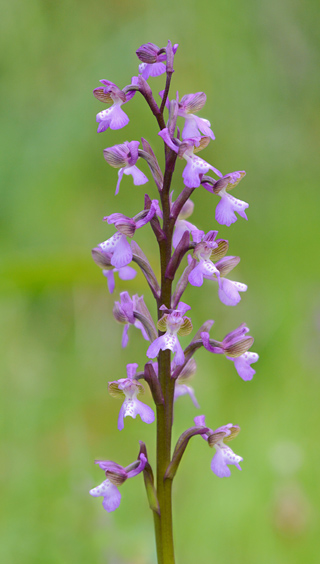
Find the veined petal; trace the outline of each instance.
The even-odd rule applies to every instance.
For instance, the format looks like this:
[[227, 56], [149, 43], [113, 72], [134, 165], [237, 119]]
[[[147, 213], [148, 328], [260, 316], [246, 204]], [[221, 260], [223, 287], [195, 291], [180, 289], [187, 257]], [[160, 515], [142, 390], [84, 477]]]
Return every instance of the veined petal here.
[[132, 260], [132, 252], [131, 247], [126, 238], [126, 236], [121, 234], [121, 236], [117, 244], [112, 256], [111, 260], [111, 264], [118, 269], [128, 265]]
[[132, 175], [133, 179], [134, 185], [142, 185], [149, 181], [145, 174], [141, 171], [140, 171], [136, 165], [135, 165], [131, 167], [126, 167], [124, 170], [124, 174], [127, 175]]

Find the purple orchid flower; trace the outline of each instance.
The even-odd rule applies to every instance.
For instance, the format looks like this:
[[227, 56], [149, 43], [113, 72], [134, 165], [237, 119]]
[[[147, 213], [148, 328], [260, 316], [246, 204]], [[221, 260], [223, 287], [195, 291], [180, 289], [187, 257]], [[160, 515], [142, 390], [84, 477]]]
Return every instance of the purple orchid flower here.
[[[137, 49], [136, 53], [138, 57], [142, 62], [139, 66], [139, 73], [146, 81], [150, 76], [153, 77], [159, 76], [166, 72], [166, 66], [163, 61], [166, 61], [166, 52], [154, 44], [149, 42], [149, 43], [143, 45]], [[175, 54], [178, 48], [178, 44], [174, 44], [172, 48], [173, 54]]]
[[148, 334], [145, 329], [142, 323], [134, 317], [134, 311], [138, 311], [141, 310], [141, 306], [140, 302], [143, 301], [143, 296], [133, 295], [132, 300], [129, 295], [126, 291], [120, 293], [120, 303], [117, 301], [115, 302], [113, 310], [113, 314], [116, 320], [121, 323], [125, 324], [124, 327], [122, 337], [122, 346], [124, 349], [127, 345], [129, 340], [128, 331], [131, 325], [135, 326], [137, 329], [141, 330], [142, 335], [145, 340], [150, 340]]
[[[208, 442], [211, 447], [215, 446], [216, 452], [211, 463], [211, 470], [219, 477], [229, 477], [231, 473], [229, 466], [234, 465], [240, 470], [242, 470], [239, 464], [243, 459], [242, 457], [235, 454], [230, 447], [226, 445], [224, 441], [232, 440], [240, 431], [240, 427], [237, 425], [230, 424], [220, 427], [213, 432], [210, 428], [209, 432], [201, 435]], [[205, 415], [194, 417], [195, 426], [199, 426], [208, 427], [205, 423]]]
[[147, 357], [152, 359], [158, 356], [160, 350], [170, 350], [176, 354], [175, 359], [175, 364], [179, 365], [183, 364], [185, 359], [183, 351], [178, 339], [177, 335], [186, 335], [190, 333], [192, 329], [192, 325], [191, 321], [185, 314], [191, 307], [180, 301], [176, 310], [169, 310], [163, 305], [160, 309], [166, 312], [158, 322], [157, 326], [159, 330], [165, 332], [165, 334], [155, 339], [149, 347], [147, 351]]
[[221, 199], [216, 208], [215, 217], [219, 224], [228, 226], [237, 221], [237, 217], [234, 212], [237, 212], [242, 217], [247, 220], [247, 216], [244, 210], [249, 207], [249, 204], [233, 197], [228, 192], [236, 186], [245, 175], [245, 171], [238, 171], [227, 174], [217, 181], [212, 186], [204, 182], [204, 187], [211, 192], [218, 195]]
[[95, 120], [99, 123], [97, 131], [100, 132], [106, 131], [109, 127], [113, 130], [121, 129], [129, 123], [129, 119], [125, 112], [121, 109], [121, 105], [131, 99], [135, 92], [126, 94], [113, 83], [107, 80], [99, 80], [105, 86], [94, 89], [93, 92], [94, 96], [99, 100], [105, 103], [113, 102], [113, 105], [109, 108], [98, 113]]
[[172, 242], [173, 247], [176, 248], [180, 241], [184, 233], [187, 231], [192, 235], [194, 241], [200, 241], [205, 232], [200, 230], [194, 225], [186, 220], [193, 212], [194, 208], [194, 204], [191, 200], [187, 200], [187, 201], [182, 208], [176, 221], [175, 226]]
[[117, 184], [115, 194], [119, 193], [120, 184], [123, 174], [132, 176], [133, 178], [134, 185], [142, 185], [149, 181], [145, 174], [135, 165], [139, 157], [138, 150], [140, 142], [138, 141], [127, 142], [127, 141], [122, 144], [117, 145], [104, 149], [104, 158], [109, 164], [115, 168], [119, 168]]
[[257, 353], [246, 351], [239, 355], [233, 357], [233, 352], [238, 350], [243, 344], [247, 343], [251, 345], [253, 342], [253, 338], [246, 334], [249, 332], [249, 328], [243, 323], [238, 328], [226, 335], [223, 341], [223, 346], [227, 359], [233, 361], [238, 374], [245, 382], [251, 380], [256, 372], [251, 366], [251, 364], [256, 362], [260, 359]]
[[209, 142], [209, 137], [197, 137], [189, 139], [184, 139], [183, 143], [176, 139], [174, 141], [170, 136], [168, 129], [165, 128], [159, 132], [159, 134], [167, 145], [174, 151], [177, 153], [180, 158], [183, 158], [188, 162], [182, 174], [185, 186], [192, 188], [196, 188], [200, 186], [202, 177], [205, 174], [211, 169], [217, 176], [222, 177], [222, 173], [214, 167], [201, 158], [195, 155], [193, 151], [203, 149]]
[[[233, 361], [238, 374], [245, 381], [251, 380], [256, 372], [250, 365], [259, 360], [259, 354], [252, 352], [247, 351], [252, 345], [254, 341], [253, 337], [246, 335], [249, 331], [249, 329], [244, 323], [224, 337], [222, 344], [222, 349], [227, 359]], [[205, 332], [201, 332], [201, 337], [204, 346], [209, 352], [216, 353], [221, 353], [221, 349], [211, 345], [209, 338], [209, 333]]]
[[195, 138], [201, 136], [201, 132], [205, 136], [209, 136], [213, 141], [215, 138], [214, 134], [210, 127], [211, 125], [207, 119], [197, 117], [193, 112], [197, 112], [202, 109], [206, 101], [206, 94], [203, 92], [199, 92], [194, 94], [190, 94], [183, 96], [178, 106], [178, 116], [185, 118], [184, 128], [182, 134], [182, 139]]
[[114, 224], [117, 231], [112, 237], [101, 243], [92, 251], [94, 260], [99, 264], [99, 254], [103, 254], [113, 267], [120, 269], [128, 265], [132, 260], [133, 256], [131, 246], [126, 237], [132, 238], [134, 235], [136, 230], [144, 226], [152, 219], [156, 212], [156, 205], [152, 202], [149, 210], [145, 210], [133, 218], [129, 218], [121, 213], [115, 213], [105, 217], [103, 220], [110, 224]]
[[136, 396], [140, 393], [144, 393], [144, 388], [140, 382], [134, 378], [135, 376], [138, 364], [134, 363], [127, 365], [127, 378], [123, 378], [115, 381], [109, 382], [108, 389], [110, 395], [117, 398], [126, 396], [120, 409], [118, 420], [118, 430], [122, 430], [124, 427], [124, 418], [128, 416], [135, 418], [139, 414], [143, 422], [150, 424], [154, 421], [155, 417], [153, 411], [150, 407], [138, 400]]
[[103, 269], [102, 272], [105, 277], [106, 277], [109, 291], [111, 294], [114, 292], [115, 286], [115, 282], [114, 273], [118, 271], [119, 278], [122, 280], [130, 280], [134, 279], [137, 273], [134, 268], [127, 266], [126, 266], [119, 269], [115, 268], [109, 270], [107, 269]]
[[131, 478], [137, 475], [143, 471], [147, 462], [147, 458], [143, 453], [139, 453], [138, 460], [135, 461], [127, 467], [123, 467], [111, 461], [96, 460], [95, 463], [98, 464], [101, 469], [104, 470], [107, 477], [100, 485], [94, 488], [89, 491], [90, 495], [94, 497], [103, 497], [102, 505], [107, 512], [112, 512], [119, 507], [121, 499], [121, 494], [118, 489], [128, 478]]
[[[214, 264], [211, 259], [212, 251], [218, 247], [218, 244], [215, 240], [218, 233], [217, 231], [211, 231], [202, 237], [202, 241], [200, 240], [195, 247], [193, 256], [198, 259], [198, 263], [188, 276], [189, 283], [194, 286], [202, 286], [204, 278], [210, 279], [219, 280], [220, 276], [220, 271]], [[192, 259], [188, 257], [189, 263], [191, 263]]]

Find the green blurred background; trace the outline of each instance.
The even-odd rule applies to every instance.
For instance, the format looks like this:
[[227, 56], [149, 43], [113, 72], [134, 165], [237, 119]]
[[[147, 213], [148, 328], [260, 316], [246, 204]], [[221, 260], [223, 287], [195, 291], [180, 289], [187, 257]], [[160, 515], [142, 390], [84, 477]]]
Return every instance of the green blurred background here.
[[[207, 282], [202, 289], [189, 288], [184, 297], [191, 305], [194, 328], [210, 317], [216, 321], [211, 335], [219, 339], [245, 320], [256, 340], [253, 348], [260, 356], [254, 381], [245, 383], [239, 378], [231, 362], [199, 350], [194, 389], [211, 428], [233, 421], [243, 428], [233, 447], [244, 458], [242, 473], [233, 468], [231, 479], [220, 480], [209, 470], [212, 453], [198, 437], [189, 446], [174, 485], [174, 513], [177, 563], [252, 564], [319, 563], [319, 351], [320, 307], [318, 241], [319, 196], [316, 140], [319, 129], [319, 7], [316, 1], [279, 0], [211, 2], [197, 1], [131, 2], [15, 0], [2, 5], [1, 30], [1, 175], [1, 325], [0, 356], [2, 378], [1, 407], [3, 425], [2, 476], [3, 484], [1, 561], [7, 564], [101, 564], [151, 564], [155, 562], [152, 518], [145, 499], [142, 476], [123, 485], [121, 506], [114, 514], [106, 514], [99, 499], [90, 498], [88, 490], [102, 481], [102, 473], [93, 463], [95, 458], [112, 459], [126, 466], [136, 458], [139, 438], [144, 440], [154, 461], [154, 426], [127, 418], [122, 434], [115, 429], [119, 403], [107, 395], [107, 380], [124, 377], [126, 362], [144, 362], [146, 346], [138, 331], [131, 330], [129, 347], [120, 349], [121, 328], [110, 314], [119, 290], [142, 293], [154, 314], [154, 307], [141, 274], [128, 284], [118, 281], [115, 296], [108, 295], [106, 281], [90, 257], [90, 249], [114, 232], [100, 220], [104, 215], [119, 211], [131, 216], [142, 209], [144, 190], [156, 198], [152, 181], [144, 187], [134, 187], [130, 178], [124, 177], [119, 196], [115, 198], [116, 171], [104, 162], [102, 148], [143, 136], [161, 151], [155, 120], [138, 94], [125, 108], [131, 123], [123, 130], [96, 134], [95, 114], [104, 107], [90, 93], [102, 77], [124, 87], [137, 72], [136, 48], [149, 40], [163, 47], [169, 39], [180, 44], [176, 58], [172, 92], [183, 94], [204, 90], [208, 101], [200, 115], [210, 120], [217, 139], [201, 155], [225, 173], [244, 168], [248, 174], [233, 194], [250, 203], [247, 222], [241, 219], [229, 228], [220, 226], [219, 235], [230, 240], [230, 253], [242, 258], [232, 278], [248, 284], [249, 289], [235, 309], [219, 303], [215, 286]], [[217, 200], [200, 188], [194, 195], [195, 210], [191, 220], [206, 231], [216, 227], [214, 212]], [[174, 433], [175, 440], [197, 414], [188, 397], [182, 397], [176, 405]], [[157, 271], [158, 259], [149, 226], [136, 236]], [[148, 80], [155, 93], [163, 88], [163, 77]], [[179, 163], [174, 188], [179, 194], [183, 163]], [[144, 162], [140, 167], [150, 176]]]

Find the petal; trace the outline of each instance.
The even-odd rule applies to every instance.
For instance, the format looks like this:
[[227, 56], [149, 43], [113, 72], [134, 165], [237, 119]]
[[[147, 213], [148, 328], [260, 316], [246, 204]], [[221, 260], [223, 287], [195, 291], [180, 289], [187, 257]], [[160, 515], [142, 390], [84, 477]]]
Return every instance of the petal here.
[[229, 226], [238, 220], [235, 214], [235, 211], [245, 219], [248, 220], [244, 210], [250, 205], [247, 203], [237, 199], [230, 195], [225, 193], [221, 197], [221, 199], [216, 208], [215, 217], [219, 224]]
[[194, 116], [195, 121], [197, 126], [202, 133], [203, 135], [208, 136], [213, 140], [215, 139], [215, 136], [213, 132], [210, 127], [211, 126], [210, 122], [206, 119], [198, 117], [199, 116]]
[[190, 116], [184, 116], [185, 118], [185, 122], [182, 134], [182, 139], [189, 139], [200, 136], [200, 132], [195, 119], [195, 116], [191, 114]]
[[115, 195], [117, 195], [119, 193], [120, 185], [125, 169], [125, 167], [123, 167], [119, 169], [118, 174], [118, 179], [116, 187]]
[[134, 268], [127, 266], [119, 269], [118, 273], [121, 280], [129, 280], [134, 279], [137, 274], [137, 273]]
[[146, 355], [147, 357], [152, 359], [157, 357], [159, 353], [160, 349], [162, 349], [162, 348], [164, 341], [164, 335], [163, 335], [154, 340], [152, 344], [149, 347], [146, 353]]
[[225, 279], [222, 279], [219, 288], [219, 297], [222, 303], [226, 305], [233, 306], [240, 302], [241, 298], [238, 291], [247, 291], [247, 285]]
[[226, 461], [223, 456], [222, 451], [220, 448], [215, 454], [211, 462], [211, 469], [217, 476], [221, 478], [224, 477], [228, 477], [232, 474], [226, 463]]
[[176, 309], [183, 315], [192, 308], [191, 307], [191, 306], [181, 301], [180, 301]]
[[148, 334], [145, 328], [142, 323], [138, 320], [137, 319], [134, 323], [135, 327], [140, 330], [141, 330], [142, 335], [145, 340], [149, 341], [150, 339]]
[[109, 292], [112, 294], [115, 288], [115, 283], [114, 274], [113, 270], [105, 270], [105, 269], [102, 271], [104, 276], [107, 278], [108, 288]]
[[250, 364], [256, 362], [260, 357], [255, 353], [246, 352], [242, 355], [234, 360], [234, 365], [240, 377], [245, 381], [251, 380], [256, 372], [253, 368], [251, 368]]
[[188, 227], [186, 226], [186, 222], [183, 220], [179, 220], [179, 218], [176, 222], [172, 242], [174, 248], [176, 248], [180, 241], [185, 231], [188, 231]]
[[198, 415], [200, 416], [196, 416], [194, 419], [195, 426], [201, 426], [206, 427], [205, 419], [205, 415]]
[[178, 153], [178, 148], [173, 142], [171, 138], [167, 128], [165, 128], [159, 132], [158, 135], [161, 136], [164, 141], [174, 152]]
[[154, 423], [155, 417], [153, 410], [147, 405], [137, 399], [135, 399], [135, 408], [136, 414], [140, 415], [142, 421], [148, 424]]
[[204, 280], [201, 263], [198, 263], [196, 267], [191, 271], [188, 277], [189, 282], [191, 285], [199, 287], [202, 286]]
[[122, 236], [122, 234], [118, 232], [112, 236], [112, 237], [101, 243], [98, 246], [103, 252], [108, 253], [114, 253], [116, 247], [120, 240]]
[[183, 172], [182, 176], [184, 180], [185, 186], [191, 188], [195, 188], [200, 186], [201, 179], [200, 176], [206, 173], [210, 168], [208, 164], [202, 159], [198, 157], [195, 156], [186, 158], [187, 164]]
[[111, 264], [118, 269], [128, 265], [132, 260], [132, 252], [130, 244], [129, 244], [125, 235], [121, 235], [121, 237], [118, 242], [115, 249], [111, 259]]
[[115, 130], [120, 129], [127, 125], [129, 123], [129, 119], [125, 112], [122, 110], [119, 104], [115, 104], [109, 109], [113, 111], [112, 112], [111, 116], [110, 129]]
[[175, 335], [175, 343], [172, 350], [176, 353], [175, 358], [175, 363], [177, 366], [180, 365], [184, 364], [185, 358], [183, 350], [177, 337]]
[[175, 388], [174, 395], [175, 402], [177, 398], [183, 395], [184, 395], [188, 394], [196, 408], [200, 407], [196, 399], [193, 388], [184, 384], [177, 384]]
[[121, 498], [121, 494], [118, 489], [115, 485], [111, 484], [108, 491], [108, 495], [104, 497], [102, 504], [104, 508], [107, 512], [112, 512], [118, 508], [120, 504]]
[[133, 179], [134, 185], [142, 185], [149, 181], [145, 174], [141, 171], [140, 171], [136, 165], [135, 165], [131, 167], [126, 167], [124, 170], [124, 174], [127, 175], [132, 175]]
[[136, 373], [138, 366], [138, 364], [136, 363], [130, 363], [132, 364], [127, 364], [126, 368], [127, 370], [127, 376], [129, 379], [133, 379]]
[[125, 403], [124, 401], [120, 409], [118, 419], [118, 429], [119, 431], [123, 430], [124, 426], [124, 416], [126, 408]]
[[147, 458], [146, 457], [142, 452], [139, 456], [139, 463], [137, 467], [127, 472], [127, 477], [130, 478], [134, 477], [143, 471], [147, 462]]
[[123, 329], [122, 337], [122, 341], [121, 344], [122, 348], [125, 348], [128, 344], [129, 339], [128, 335], [128, 331], [130, 326], [129, 324], [126, 324]]

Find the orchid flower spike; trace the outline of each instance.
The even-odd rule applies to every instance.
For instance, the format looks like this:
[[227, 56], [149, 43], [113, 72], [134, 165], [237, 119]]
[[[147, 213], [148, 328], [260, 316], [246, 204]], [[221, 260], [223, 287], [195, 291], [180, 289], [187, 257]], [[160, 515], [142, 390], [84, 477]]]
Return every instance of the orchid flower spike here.
[[173, 140], [170, 136], [168, 129], [165, 128], [159, 132], [159, 134], [167, 145], [174, 151], [177, 153], [180, 158], [183, 158], [188, 162], [182, 174], [185, 186], [191, 188], [196, 188], [200, 186], [202, 177], [205, 174], [211, 169], [217, 176], [222, 177], [222, 173], [217, 169], [202, 159], [194, 154], [194, 152], [204, 149], [208, 144], [211, 138], [207, 137], [198, 137], [186, 139], [181, 143], [177, 139]]
[[[122, 337], [122, 346], [124, 349], [127, 345], [129, 340], [128, 336], [128, 332], [130, 325], [134, 325], [137, 329], [141, 330], [142, 335], [145, 340], [150, 340], [149, 336], [142, 322], [135, 318], [134, 313], [136, 312], [141, 313], [141, 310], [147, 310], [143, 300], [143, 296], [134, 295], [131, 300], [129, 293], [125, 291], [120, 293], [120, 303], [116, 300], [113, 310], [113, 315], [118, 322], [124, 324], [124, 327]], [[151, 321], [152, 321], [151, 315], [149, 313]]]
[[89, 491], [90, 495], [94, 497], [103, 497], [102, 505], [107, 512], [112, 512], [119, 507], [121, 499], [121, 494], [118, 488], [120, 486], [129, 478], [131, 478], [137, 475], [143, 471], [147, 462], [146, 456], [140, 452], [137, 460], [135, 461], [127, 467], [123, 467], [116, 463], [111, 461], [96, 460], [95, 463], [98, 464], [101, 469], [105, 471], [106, 479], [98, 486]]
[[[156, 45], [150, 42], [143, 45], [137, 49], [136, 53], [138, 57], [142, 62], [139, 66], [139, 73], [146, 81], [150, 76], [153, 77], [159, 76], [166, 72], [166, 66], [163, 61], [166, 61], [166, 53], [165, 49], [161, 49]], [[175, 54], [178, 48], [178, 44], [174, 44], [172, 48], [173, 54]]]
[[198, 92], [197, 93], [184, 95], [178, 105], [178, 116], [185, 118], [184, 128], [182, 132], [182, 139], [185, 139], [198, 137], [202, 134], [209, 137], [213, 140], [215, 139], [214, 134], [210, 127], [211, 125], [207, 119], [197, 117], [194, 113], [202, 109], [206, 101], [206, 94], [203, 92]]
[[157, 326], [160, 331], [165, 332], [165, 334], [155, 339], [149, 347], [147, 351], [147, 357], [153, 359], [158, 355], [160, 350], [165, 350], [169, 349], [176, 354], [175, 359], [175, 365], [182, 365], [185, 359], [183, 351], [178, 339], [177, 335], [188, 335], [192, 330], [192, 325], [191, 321], [185, 314], [191, 307], [180, 301], [176, 310], [169, 310], [163, 305], [160, 309], [166, 312], [158, 322]]
[[[243, 459], [242, 457], [235, 454], [230, 447], [224, 444], [236, 437], [240, 431], [240, 426], [229, 423], [227, 425], [220, 427], [213, 432], [210, 428], [209, 432], [201, 435], [206, 440], [207, 440], [210, 447], [215, 447], [216, 451], [211, 463], [211, 470], [219, 477], [229, 477], [231, 473], [229, 466], [234, 465], [240, 470], [242, 470], [239, 464]], [[208, 427], [205, 424], [205, 415], [194, 417], [194, 422], [196, 426]]]
[[139, 414], [143, 422], [150, 424], [154, 421], [155, 418], [153, 410], [148, 406], [140, 401], [136, 397], [139, 393], [144, 394], [144, 387], [139, 381], [134, 378], [137, 370], [138, 364], [134, 363], [127, 365], [127, 378], [123, 378], [115, 381], [109, 382], [108, 387], [108, 391], [112, 397], [124, 399], [123, 403], [120, 409], [118, 420], [118, 430], [122, 430], [124, 427], [124, 418], [128, 416], [135, 418]]
[[94, 248], [92, 252], [93, 258], [97, 264], [103, 268], [110, 265], [118, 269], [125, 267], [132, 261], [133, 255], [131, 246], [127, 239], [133, 237], [136, 230], [144, 226], [152, 219], [156, 212], [156, 208], [155, 201], [152, 201], [151, 206], [149, 210], [144, 210], [132, 219], [120, 213], [115, 213], [105, 217], [103, 220], [110, 224], [114, 224], [117, 231], [114, 235]]
[[185, 220], [193, 213], [194, 207], [194, 203], [189, 199], [183, 206], [176, 221], [175, 226], [172, 242], [173, 247], [176, 248], [180, 241], [184, 233], [187, 231], [191, 234], [194, 240], [200, 240], [204, 233], [204, 232], [200, 230], [193, 224]]
[[115, 168], [119, 168], [118, 177], [115, 194], [119, 193], [120, 184], [123, 174], [132, 176], [133, 178], [134, 185], [142, 185], [149, 181], [145, 174], [135, 165], [139, 157], [138, 150], [140, 142], [138, 141], [127, 142], [127, 141], [122, 144], [117, 145], [104, 149], [104, 158], [109, 164]]
[[249, 204], [245, 202], [235, 198], [228, 193], [231, 190], [238, 184], [245, 175], [245, 171], [237, 171], [232, 173], [227, 174], [217, 181], [213, 183], [213, 187], [208, 183], [203, 184], [206, 189], [211, 192], [218, 195], [221, 199], [216, 208], [215, 217], [216, 221], [222, 225], [230, 226], [230, 225], [238, 220], [235, 212], [245, 219], [248, 219], [245, 211], [249, 206]]
[[113, 130], [121, 129], [129, 123], [129, 119], [125, 112], [121, 109], [121, 105], [128, 101], [134, 94], [134, 92], [127, 95], [113, 83], [107, 80], [99, 80], [105, 86], [94, 89], [93, 92], [94, 96], [99, 100], [105, 103], [113, 102], [113, 105], [109, 108], [98, 113], [96, 117], [96, 120], [99, 124], [97, 131], [100, 132], [106, 131], [109, 127]]

